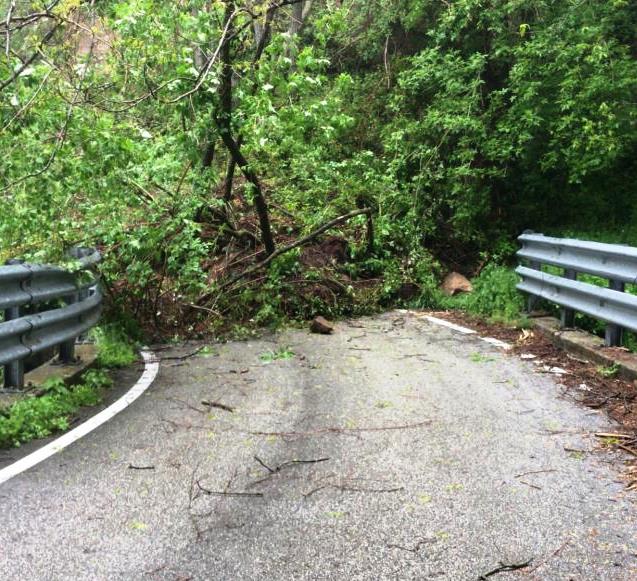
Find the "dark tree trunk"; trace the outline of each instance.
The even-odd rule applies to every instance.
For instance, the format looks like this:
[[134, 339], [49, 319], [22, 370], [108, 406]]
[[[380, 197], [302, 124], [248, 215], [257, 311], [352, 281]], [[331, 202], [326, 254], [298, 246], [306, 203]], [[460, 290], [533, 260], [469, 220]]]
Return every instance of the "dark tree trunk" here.
[[208, 144], [204, 152], [202, 163], [202, 168], [210, 168], [214, 160], [215, 154], [215, 141], [211, 140]]
[[[226, 205], [230, 203], [232, 199], [233, 193], [233, 185], [236, 167], [236, 162], [234, 157], [230, 156], [227, 163], [225, 180], [224, 183], [224, 194], [223, 198]], [[242, 143], [242, 137], [240, 134], [237, 140], [237, 145], [240, 150]]]
[[[256, 49], [252, 60], [253, 68], [256, 69], [259, 61], [269, 41], [272, 23], [277, 9], [276, 5], [269, 8], [266, 13], [265, 21], [263, 25], [257, 25], [255, 22], [254, 30]], [[230, 157], [226, 171], [226, 176], [224, 184], [224, 200], [227, 205], [231, 201], [233, 192], [233, 183], [236, 166], [235, 158]], [[255, 81], [250, 92], [254, 96], [259, 88]], [[243, 140], [242, 135], [238, 135], [237, 144], [240, 148]]]
[[[234, 138], [232, 132], [232, 78], [233, 72], [231, 58], [231, 40], [233, 33], [232, 21], [236, 4], [230, 0], [226, 5], [224, 20], [224, 29], [227, 29], [227, 35], [221, 47], [220, 56], [222, 67], [219, 91], [220, 110], [216, 115], [216, 122], [222, 139], [232, 159], [240, 169], [242, 173], [251, 186], [254, 205], [259, 221], [262, 241], [265, 247], [268, 256], [275, 251], [275, 245], [271, 229], [267, 204], [263, 192], [260, 181], [243, 154], [239, 144]], [[226, 187], [231, 186], [232, 182], [226, 182]]]

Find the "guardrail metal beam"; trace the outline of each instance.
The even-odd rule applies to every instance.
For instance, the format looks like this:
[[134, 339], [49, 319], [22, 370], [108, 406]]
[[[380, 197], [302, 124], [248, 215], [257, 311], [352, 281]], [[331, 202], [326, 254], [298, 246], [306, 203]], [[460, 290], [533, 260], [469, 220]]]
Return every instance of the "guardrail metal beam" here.
[[[15, 260], [9, 265], [0, 267], [0, 310], [4, 310], [4, 322], [0, 322], [0, 366], [4, 366], [4, 387], [22, 388], [24, 383], [24, 363], [32, 356], [59, 346], [61, 360], [68, 363], [74, 360], [74, 347], [76, 339], [86, 332], [98, 322], [102, 306], [102, 295], [94, 278], [89, 281], [79, 282], [83, 271], [89, 270], [99, 262], [100, 256], [96, 250], [88, 248], [76, 248], [71, 251], [71, 256], [80, 260], [81, 272], [73, 273], [55, 266], [22, 264]], [[63, 302], [66, 306], [58, 306], [57, 301]]]
[[596, 276], [610, 280], [617, 280], [626, 283], [637, 284], [637, 249], [629, 246], [600, 243], [550, 237], [539, 234], [525, 233], [518, 237], [522, 247], [517, 253], [518, 258], [528, 261], [546, 265], [550, 265]]

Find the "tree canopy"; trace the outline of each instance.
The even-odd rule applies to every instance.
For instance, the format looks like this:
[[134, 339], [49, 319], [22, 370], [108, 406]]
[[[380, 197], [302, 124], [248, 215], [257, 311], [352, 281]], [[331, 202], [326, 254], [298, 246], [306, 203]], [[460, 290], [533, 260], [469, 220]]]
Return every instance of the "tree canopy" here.
[[[438, 275], [450, 268], [472, 274], [489, 262], [505, 262], [513, 256], [515, 236], [526, 228], [560, 232], [597, 229], [637, 241], [635, 176], [637, 160], [637, 4], [628, 0], [207, 0], [160, 1], [154, 0], [0, 0], [0, 258], [59, 259], [72, 244], [96, 245], [106, 251], [103, 272], [113, 303], [163, 328], [205, 329], [232, 318], [270, 324], [283, 315], [307, 316], [316, 312], [359, 312], [409, 296], [427, 304]], [[341, 215], [333, 230], [314, 232]]]

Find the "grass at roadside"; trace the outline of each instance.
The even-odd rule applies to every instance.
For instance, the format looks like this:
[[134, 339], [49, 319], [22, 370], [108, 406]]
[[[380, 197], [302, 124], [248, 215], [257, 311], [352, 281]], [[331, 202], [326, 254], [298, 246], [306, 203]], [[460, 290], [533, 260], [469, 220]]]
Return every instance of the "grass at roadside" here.
[[529, 323], [524, 313], [524, 297], [516, 288], [518, 278], [514, 271], [509, 267], [492, 264], [484, 268], [478, 277], [472, 279], [473, 292], [449, 297], [439, 294], [437, 301], [437, 308], [459, 310], [482, 318], [489, 322], [499, 323], [515, 327], [527, 327]]
[[116, 368], [128, 366], [134, 362], [137, 358], [137, 351], [135, 345], [120, 327], [114, 324], [107, 324], [97, 327], [92, 330], [91, 334], [95, 341], [98, 349], [98, 365], [102, 368]]
[[132, 364], [137, 358], [135, 347], [118, 327], [111, 325], [104, 325], [93, 330], [92, 335], [96, 342], [98, 351], [97, 368], [85, 371], [79, 383], [69, 387], [59, 378], [51, 378], [43, 385], [36, 388], [37, 395], [31, 395], [14, 403], [5, 409], [0, 409], [0, 448], [16, 447], [31, 440], [46, 437], [58, 431], [64, 431], [69, 428], [72, 416], [82, 407], [98, 405], [102, 400], [105, 390], [113, 385], [107, 370]]
[[16, 447], [31, 440], [48, 436], [57, 431], [63, 431], [69, 428], [70, 418], [80, 407], [96, 405], [102, 400], [102, 391], [112, 385], [112, 381], [105, 370], [87, 370], [79, 384], [69, 387], [60, 379], [54, 378], [46, 382], [39, 390], [41, 395], [26, 398], [16, 402], [0, 415], [0, 447]]

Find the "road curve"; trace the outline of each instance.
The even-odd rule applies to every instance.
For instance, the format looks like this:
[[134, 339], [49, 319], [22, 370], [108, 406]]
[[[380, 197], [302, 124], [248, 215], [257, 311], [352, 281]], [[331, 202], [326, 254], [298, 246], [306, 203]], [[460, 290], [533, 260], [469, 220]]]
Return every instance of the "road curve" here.
[[535, 373], [532, 365], [472, 336], [434, 325], [417, 313], [393, 312], [381, 316], [341, 323], [333, 336], [318, 336], [294, 329], [262, 339], [215, 346], [215, 353], [177, 359], [194, 351], [191, 344], [160, 352], [163, 360], [157, 383], [129, 409], [67, 449], [0, 486], [0, 580], [340, 580], [507, 579], [619, 581], [637, 579], [636, 509], [633, 497], [624, 494], [615, 456], [595, 449], [593, 432], [612, 428], [602, 416], [563, 399], [551, 377]]

